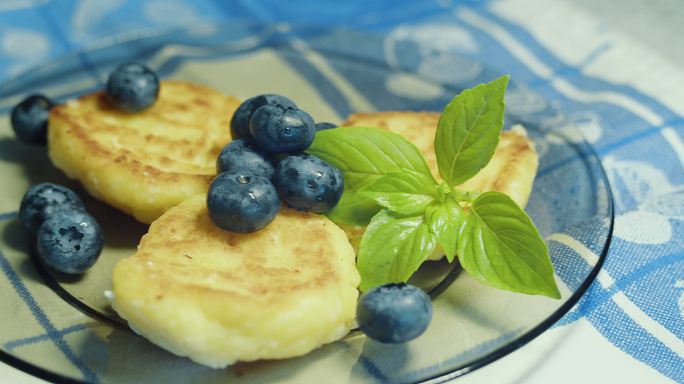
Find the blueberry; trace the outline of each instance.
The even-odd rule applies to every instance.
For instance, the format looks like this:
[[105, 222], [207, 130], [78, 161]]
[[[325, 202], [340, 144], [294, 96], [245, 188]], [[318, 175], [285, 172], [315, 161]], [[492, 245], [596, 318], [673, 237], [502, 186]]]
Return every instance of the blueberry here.
[[21, 140], [33, 144], [45, 145], [47, 141], [47, 130], [49, 111], [55, 105], [50, 99], [45, 96], [37, 93], [26, 98], [14, 107], [11, 112], [11, 124], [16, 136]]
[[275, 163], [269, 154], [255, 147], [252, 143], [239, 139], [231, 142], [223, 148], [217, 160], [217, 173], [229, 171], [240, 171], [238, 170], [250, 171], [255, 174], [266, 178], [270, 180], [272, 178], [275, 168]]
[[207, 197], [208, 214], [216, 226], [225, 230], [244, 233], [253, 232], [263, 228], [273, 220], [280, 208], [280, 203], [276, 189], [268, 179], [244, 170], [223, 172], [215, 178], [210, 185]]
[[371, 338], [384, 343], [403, 343], [418, 337], [427, 329], [432, 317], [432, 306], [429, 296], [422, 290], [412, 285], [402, 283], [400, 284], [388, 284], [373, 289], [362, 295], [357, 305], [357, 321], [362, 332]]
[[79, 274], [84, 272], [94, 264], [98, 258], [103, 247], [104, 238], [102, 230], [93, 217], [82, 211], [63, 210], [52, 214], [40, 227], [37, 237], [37, 247], [39, 256], [46, 265], [56, 271], [71, 274]]
[[323, 213], [330, 211], [340, 199], [343, 192], [344, 183], [342, 174], [337, 168], [330, 165], [319, 158], [309, 154], [290, 155], [282, 160], [276, 169], [273, 181], [283, 200], [291, 207], [299, 210]]
[[44, 221], [56, 212], [64, 210], [81, 211], [85, 210], [82, 200], [71, 190], [62, 186], [50, 183], [42, 183], [33, 186], [25, 193], [21, 202], [19, 213], [19, 218], [24, 227], [31, 233], [35, 234]]
[[320, 131], [335, 128], [337, 127], [337, 125], [327, 122], [320, 122], [322, 123], [317, 123], [315, 126], [315, 128], [317, 132]]
[[263, 94], [248, 99], [241, 104], [235, 112], [231, 121], [231, 133], [233, 139], [250, 139], [251, 137], [249, 123], [255, 110], [265, 105], [279, 105], [286, 108], [297, 108], [296, 104], [291, 100], [283, 96], [275, 94]]
[[119, 66], [109, 76], [106, 86], [106, 93], [110, 102], [115, 108], [130, 112], [139, 112], [151, 106], [156, 100], [158, 96], [160, 87], [159, 79], [155, 73], [144, 65], [137, 63], [127, 63]]
[[313, 120], [309, 114], [301, 110], [297, 109], [285, 108], [278, 105], [266, 105], [257, 109], [252, 116], [250, 123], [250, 131], [254, 140], [259, 147], [269, 152], [278, 153], [290, 153], [302, 151], [309, 147], [314, 138], [315, 132], [315, 125]]

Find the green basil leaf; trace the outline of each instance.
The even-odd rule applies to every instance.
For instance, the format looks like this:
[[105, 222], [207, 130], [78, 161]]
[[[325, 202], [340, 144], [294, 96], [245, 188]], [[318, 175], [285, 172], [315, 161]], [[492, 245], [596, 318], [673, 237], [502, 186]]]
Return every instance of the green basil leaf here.
[[502, 127], [505, 107], [504, 96], [509, 77], [503, 76], [489, 83], [480, 85], [464, 91], [453, 99], [446, 107], [440, 117], [434, 143], [439, 172], [443, 180], [453, 186], [463, 183], [479, 172], [490, 160], [498, 143]]
[[459, 233], [465, 221], [466, 214], [461, 206], [451, 198], [447, 197], [442, 203], [436, 204], [430, 207], [426, 212], [427, 221], [431, 232], [436, 235], [438, 244], [443, 248], [448, 261], [451, 262], [453, 261], [457, 251]]
[[361, 277], [360, 290], [365, 291], [384, 284], [395, 282], [406, 282], [421, 264], [433, 251], [436, 246], [436, 238], [429, 230], [423, 215], [411, 217], [402, 217], [383, 209], [372, 218], [361, 241], [357, 259], [357, 267]]
[[555, 298], [561, 297], [554, 279], [554, 272], [546, 245], [528, 215], [507, 195], [497, 192], [484, 192], [472, 203], [459, 237], [458, 256], [462, 266], [470, 275], [482, 282], [497, 288], [528, 294], [539, 294]]
[[364, 186], [369, 184], [380, 176], [369, 177], [359, 182], [356, 186], [352, 187], [345, 181], [344, 191], [340, 200], [332, 210], [326, 215], [334, 222], [340, 224], [359, 226], [363, 226], [367, 225], [373, 216], [382, 209], [373, 199], [363, 196], [359, 192]]
[[360, 189], [359, 193], [363, 196], [373, 199], [380, 205], [394, 212], [405, 215], [413, 215], [422, 214], [427, 206], [435, 199], [436, 191], [436, 185], [433, 179], [420, 173], [406, 169], [399, 172], [390, 172], [376, 179], [368, 185]]
[[410, 142], [400, 135], [378, 128], [354, 127], [345, 127], [321, 131], [317, 133], [314, 141], [307, 151], [340, 169], [344, 177], [345, 187], [342, 199], [329, 215], [332, 220], [339, 223], [357, 225], [366, 225], [371, 217], [381, 209], [373, 200], [358, 194], [358, 190], [383, 175], [405, 169], [411, 170], [424, 175], [432, 179], [429, 167], [418, 149]]

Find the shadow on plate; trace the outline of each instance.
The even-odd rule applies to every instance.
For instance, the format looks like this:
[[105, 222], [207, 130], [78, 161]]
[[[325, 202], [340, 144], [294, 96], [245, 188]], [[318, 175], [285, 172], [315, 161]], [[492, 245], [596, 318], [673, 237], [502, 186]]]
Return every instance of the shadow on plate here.
[[370, 339], [366, 339], [362, 352], [355, 364], [352, 367], [349, 382], [367, 381], [369, 376], [375, 379], [379, 382], [389, 382], [387, 374], [383, 372], [383, 368], [387, 369], [403, 367], [410, 359], [410, 344], [406, 343], [398, 344], [385, 344]]
[[54, 167], [49, 159], [46, 146], [30, 145], [22, 142], [14, 138], [6, 137], [0, 139], [0, 160], [17, 164], [23, 167], [24, 175], [29, 184], [32, 185], [44, 182], [51, 182], [73, 188], [77, 187], [76, 183], [70, 180], [60, 171]]

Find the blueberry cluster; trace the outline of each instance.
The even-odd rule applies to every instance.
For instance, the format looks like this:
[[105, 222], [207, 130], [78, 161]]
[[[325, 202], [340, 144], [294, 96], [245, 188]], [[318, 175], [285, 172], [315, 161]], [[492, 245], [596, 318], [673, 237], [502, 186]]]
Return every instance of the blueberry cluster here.
[[[56, 271], [69, 274], [79, 274], [84, 272], [96, 262], [102, 250], [104, 239], [102, 229], [93, 217], [86, 212], [83, 203], [76, 193], [65, 187], [50, 183], [43, 183], [31, 187], [25, 194], [22, 200], [19, 213], [20, 221], [30, 234], [36, 238], [38, 254], [42, 262], [50, 268]], [[157, 75], [146, 66], [136, 63], [127, 63], [119, 66], [111, 73], [106, 85], [106, 96], [113, 107], [126, 112], [138, 112], [150, 107], [158, 97], [160, 85]], [[28, 96], [11, 110], [11, 125], [17, 137], [27, 143], [45, 145], [47, 141], [48, 119], [50, 110], [57, 104], [41, 93]]]
[[38, 254], [42, 262], [55, 271], [71, 274], [79, 274], [84, 272], [94, 264], [98, 258], [102, 249], [104, 240], [102, 230], [94, 218], [86, 212], [82, 200], [71, 190], [62, 186], [50, 183], [41, 183], [30, 188], [25, 194], [20, 205], [19, 216], [20, 221], [30, 234], [36, 237]]
[[271, 222], [279, 210], [282, 200], [289, 206], [299, 210], [320, 213], [328, 212], [338, 203], [343, 191], [343, 177], [338, 169], [318, 158], [303, 152], [311, 145], [317, 131], [336, 127], [330, 123], [316, 123], [308, 113], [298, 108], [293, 101], [283, 96], [274, 94], [265, 94], [246, 99], [235, 112], [231, 121], [231, 132], [234, 140], [222, 149], [217, 161], [218, 176], [211, 183], [207, 197], [207, 204], [210, 217], [217, 227], [236, 232], [252, 232], [263, 228]]

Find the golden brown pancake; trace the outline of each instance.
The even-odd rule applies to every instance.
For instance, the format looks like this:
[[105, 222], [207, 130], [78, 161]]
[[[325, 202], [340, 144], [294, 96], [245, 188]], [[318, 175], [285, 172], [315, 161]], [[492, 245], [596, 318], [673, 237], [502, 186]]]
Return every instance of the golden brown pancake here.
[[259, 231], [247, 234], [231, 233], [217, 228], [208, 216], [204, 195], [198, 195], [169, 210], [153, 223], [141, 242], [136, 254], [119, 262], [114, 269], [113, 277], [114, 309], [139, 333], [154, 343], [174, 353], [212, 367], [223, 367], [236, 361], [285, 358], [302, 355], [323, 344], [339, 339], [349, 331], [354, 320], [359, 276], [354, 264], [355, 254], [343, 231], [323, 215], [300, 212], [284, 208], [268, 226]]
[[70, 177], [79, 180], [92, 195], [146, 223], [150, 223], [164, 212], [190, 196], [206, 191], [209, 183], [215, 175], [216, 159], [222, 147], [230, 141], [230, 120], [240, 101], [208, 87], [181, 81], [162, 81], [158, 99], [152, 107], [140, 113], [128, 113], [111, 108], [103, 91], [90, 94], [56, 107], [50, 113], [48, 136], [49, 155], [53, 163]]

